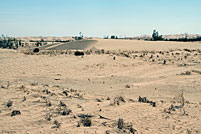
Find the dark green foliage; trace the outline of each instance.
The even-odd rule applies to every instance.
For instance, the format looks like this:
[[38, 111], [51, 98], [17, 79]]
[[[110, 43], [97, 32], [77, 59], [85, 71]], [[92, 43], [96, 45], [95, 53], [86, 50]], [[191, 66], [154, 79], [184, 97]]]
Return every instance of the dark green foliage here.
[[0, 48], [16, 49], [20, 46], [21, 46], [21, 41], [16, 39], [17, 38], [7, 37], [3, 35], [2, 36], [1, 38], [0, 36]]
[[184, 42], [188, 42], [201, 41], [201, 37], [196, 37], [190, 38], [185, 37], [181, 38], [175, 39], [170, 39], [166, 41], [177, 41]]
[[156, 41], [159, 40], [163, 40], [162, 35], [159, 35], [158, 31], [154, 30], [152, 36], [152, 40]]
[[118, 39], [118, 37], [114, 35], [113, 36], [112, 34], [111, 39]]

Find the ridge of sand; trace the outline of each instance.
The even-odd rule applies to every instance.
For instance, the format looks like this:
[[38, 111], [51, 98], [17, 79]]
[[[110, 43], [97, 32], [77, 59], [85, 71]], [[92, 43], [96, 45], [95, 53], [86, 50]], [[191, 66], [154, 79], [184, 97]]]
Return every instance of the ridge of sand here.
[[[201, 89], [201, 51], [196, 49], [200, 48], [199, 44], [188, 43], [181, 44], [181, 48], [186, 47], [192, 49], [178, 50], [180, 43], [175, 46], [171, 44], [171, 49], [175, 48], [177, 49], [169, 51], [164, 45], [158, 45], [160, 51], [155, 51], [156, 44], [149, 44], [155, 46], [149, 51], [144, 51], [143, 46], [139, 47], [138, 43], [133, 45], [133, 41], [127, 44], [123, 41], [118, 44], [117, 41], [109, 40], [105, 40], [98, 42], [89, 47], [95, 46], [99, 49], [110, 49], [109, 53], [102, 52], [98, 53], [91, 53], [81, 57], [70, 54], [59, 54], [59, 53], [43, 55], [44, 54], [27, 55], [14, 50], [0, 49], [0, 133], [17, 133], [21, 134], [26, 133], [36, 134], [41, 133], [67, 133], [71, 134], [84, 133], [96, 133], [98, 134], [109, 133], [113, 134], [118, 133], [132, 133], [135, 129], [137, 133], [149, 134], [151, 133], [155, 134], [160, 133], [166, 134], [175, 133], [201, 133]], [[80, 114], [93, 116], [90, 119], [92, 124], [89, 128], [82, 125], [83, 120], [80, 116]], [[139, 96], [146, 97], [148, 100], [156, 103], [156, 108], [150, 103], [143, 103], [138, 101]], [[122, 129], [118, 129], [118, 120], [123, 118], [124, 124]], [[21, 115], [11, 116], [12, 110], [19, 110]], [[12, 101], [12, 105], [9, 108], [7, 105]], [[105, 46], [99, 43], [107, 43]], [[122, 43], [126, 44], [123, 46], [119, 45]], [[64, 112], [69, 112], [66, 116]], [[127, 51], [123, 50], [127, 47]], [[121, 52], [118, 48], [122, 48]], [[99, 118], [102, 116], [106, 118]], [[61, 104], [66, 106], [65, 108]]]

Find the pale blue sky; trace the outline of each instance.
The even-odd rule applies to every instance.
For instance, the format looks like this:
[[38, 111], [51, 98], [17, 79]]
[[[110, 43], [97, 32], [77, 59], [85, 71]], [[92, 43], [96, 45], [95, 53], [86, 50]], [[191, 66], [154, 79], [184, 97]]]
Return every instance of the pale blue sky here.
[[95, 36], [102, 37], [105, 35], [113, 35], [111, 34], [126, 36], [151, 35], [153, 29], [157, 29], [162, 34], [173, 34], [184, 33], [201, 34], [201, 0], [0, 0], [0, 34], [4, 34], [10, 36], [73, 36], [78, 35], [79, 32], [83, 32], [87, 36]]

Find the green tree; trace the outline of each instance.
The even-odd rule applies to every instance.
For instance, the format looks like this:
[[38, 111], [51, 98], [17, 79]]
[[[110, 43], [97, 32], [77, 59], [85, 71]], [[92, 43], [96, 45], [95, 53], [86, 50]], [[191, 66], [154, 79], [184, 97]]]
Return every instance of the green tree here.
[[153, 29], [152, 40], [156, 41], [159, 40], [163, 40], [162, 35], [159, 35], [158, 31], [154, 30]]

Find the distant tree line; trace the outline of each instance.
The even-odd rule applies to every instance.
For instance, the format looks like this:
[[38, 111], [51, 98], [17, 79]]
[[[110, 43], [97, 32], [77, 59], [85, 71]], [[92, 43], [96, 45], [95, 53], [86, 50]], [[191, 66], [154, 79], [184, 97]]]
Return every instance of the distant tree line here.
[[[112, 35], [111, 34], [110, 39], [119, 39], [118, 36]], [[109, 36], [105, 36], [104, 39], [109, 39]]]
[[16, 49], [20, 46], [22, 45], [21, 40], [15, 39], [17, 38], [9, 37], [2, 35], [0, 38], [0, 48]]
[[150, 40], [155, 41], [175, 41], [186, 42], [201, 41], [201, 36], [194, 37], [190, 38], [189, 39], [187, 33], [186, 36], [181, 38], [177, 38], [167, 39], [163, 38], [163, 36], [158, 34], [160, 33], [159, 32], [155, 30], [153, 30], [152, 37], [152, 39]]

